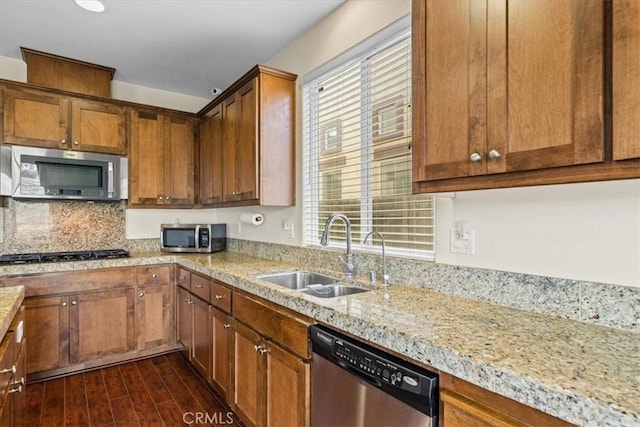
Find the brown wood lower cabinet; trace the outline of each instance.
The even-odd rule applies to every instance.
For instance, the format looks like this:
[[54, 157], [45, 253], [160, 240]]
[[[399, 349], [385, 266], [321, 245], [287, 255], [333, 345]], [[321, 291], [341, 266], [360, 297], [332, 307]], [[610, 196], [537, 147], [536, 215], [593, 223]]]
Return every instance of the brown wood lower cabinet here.
[[21, 307], [15, 316], [6, 334], [0, 343], [0, 426], [5, 427], [18, 427], [24, 426], [24, 414], [26, 390], [26, 382], [25, 337], [17, 330], [24, 330], [24, 308]]
[[247, 426], [309, 426], [310, 390], [310, 374], [308, 330], [311, 320], [284, 308], [257, 298], [235, 293], [233, 309], [234, 318], [234, 368], [232, 408]]
[[[204, 378], [209, 382], [210, 370], [210, 357], [211, 352], [210, 335], [210, 323], [209, 302], [201, 299], [190, 291], [178, 286], [177, 314], [178, 330], [178, 341], [183, 345], [187, 352], [188, 359]], [[205, 282], [194, 280], [195, 275], [191, 274], [191, 283], [197, 282], [200, 287], [199, 291], [206, 286], [208, 288], [209, 284]]]
[[538, 426], [553, 427], [567, 427], [573, 425], [535, 409], [489, 391], [447, 374], [441, 373], [440, 395], [442, 412], [441, 417], [443, 427], [456, 427], [460, 426], [477, 427], [534, 427]]
[[212, 346], [211, 369], [211, 384], [214, 388], [225, 401], [229, 401], [231, 394], [231, 380], [232, 372], [231, 368], [232, 364], [233, 340], [232, 317], [228, 314], [217, 308], [210, 306], [211, 314], [211, 340]]
[[174, 265], [134, 267], [42, 274], [4, 278], [0, 278], [0, 285], [8, 286], [25, 285], [25, 306], [27, 347], [26, 356], [27, 373], [31, 379], [39, 379], [158, 353], [176, 348], [173, 323]]

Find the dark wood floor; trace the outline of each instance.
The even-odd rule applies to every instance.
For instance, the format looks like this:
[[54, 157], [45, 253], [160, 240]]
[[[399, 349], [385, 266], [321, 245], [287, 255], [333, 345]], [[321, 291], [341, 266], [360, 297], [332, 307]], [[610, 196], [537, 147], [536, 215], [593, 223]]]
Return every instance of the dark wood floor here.
[[[228, 413], [178, 352], [161, 356], [52, 380], [27, 385], [25, 425], [30, 427], [87, 426], [142, 426], [229, 425]], [[208, 420], [216, 423], [205, 423], [208, 414]]]

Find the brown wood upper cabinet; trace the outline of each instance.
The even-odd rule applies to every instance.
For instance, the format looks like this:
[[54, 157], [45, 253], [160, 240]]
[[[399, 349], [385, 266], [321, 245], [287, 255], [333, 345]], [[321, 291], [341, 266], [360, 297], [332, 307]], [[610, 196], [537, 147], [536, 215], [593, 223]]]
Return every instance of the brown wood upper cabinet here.
[[414, 192], [445, 191], [638, 177], [640, 173], [638, 165], [618, 165], [609, 154], [604, 111], [607, 80], [605, 76], [605, 31], [609, 6], [601, 0], [516, 1], [434, 0], [413, 0], [413, 170]]
[[256, 66], [198, 114], [206, 116], [201, 123], [200, 144], [200, 170], [201, 204], [234, 206], [257, 205], [289, 206], [294, 204], [295, 182], [294, 162], [295, 142], [295, 75], [261, 66]]
[[186, 207], [194, 205], [195, 160], [194, 155], [194, 117], [189, 115], [168, 114], [152, 111], [131, 110], [130, 130], [131, 136], [129, 171], [130, 188], [129, 202], [132, 207], [154, 207], [158, 206], [169, 207]]
[[613, 21], [614, 25], [613, 38], [613, 133], [614, 147], [613, 158], [617, 160], [640, 158], [640, 3], [636, 0], [614, 0], [613, 5]]
[[125, 108], [119, 105], [65, 96], [46, 91], [5, 89], [4, 94], [4, 143], [111, 154], [126, 155], [126, 119]]

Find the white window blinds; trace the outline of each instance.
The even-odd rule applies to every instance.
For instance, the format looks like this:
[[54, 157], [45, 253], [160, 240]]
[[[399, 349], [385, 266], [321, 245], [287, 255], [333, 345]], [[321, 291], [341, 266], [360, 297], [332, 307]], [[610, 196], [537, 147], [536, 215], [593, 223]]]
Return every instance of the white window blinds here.
[[[433, 259], [434, 243], [434, 202], [430, 196], [412, 195], [411, 160], [411, 49], [410, 29], [406, 24], [403, 29], [383, 39], [321, 75], [304, 84], [304, 172], [305, 244], [318, 245], [326, 219], [332, 212], [342, 212], [350, 218], [353, 228], [353, 243], [360, 251], [380, 247], [379, 239], [370, 239], [366, 247], [362, 242], [368, 232], [377, 231], [385, 235], [388, 253]], [[345, 238], [344, 226], [338, 224], [333, 226], [330, 235], [330, 243], [341, 245]]]

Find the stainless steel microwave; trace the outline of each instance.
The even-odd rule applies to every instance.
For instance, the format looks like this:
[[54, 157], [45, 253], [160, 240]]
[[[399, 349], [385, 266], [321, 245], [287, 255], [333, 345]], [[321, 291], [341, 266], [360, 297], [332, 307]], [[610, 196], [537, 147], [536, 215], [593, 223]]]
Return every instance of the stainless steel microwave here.
[[226, 250], [226, 224], [161, 224], [161, 250], [165, 252], [183, 252], [210, 253], [222, 251]]
[[0, 151], [0, 194], [16, 198], [37, 199], [59, 199], [101, 201], [118, 201], [126, 197], [128, 160], [120, 156], [64, 150], [17, 146], [1, 146]]

